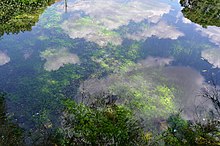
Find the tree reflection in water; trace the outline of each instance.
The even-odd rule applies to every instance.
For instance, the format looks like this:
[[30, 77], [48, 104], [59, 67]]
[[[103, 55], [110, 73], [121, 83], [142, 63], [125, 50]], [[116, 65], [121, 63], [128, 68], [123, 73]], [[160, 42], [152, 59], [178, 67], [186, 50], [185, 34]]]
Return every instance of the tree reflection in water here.
[[0, 29], [0, 36], [4, 35], [6, 32], [6, 34], [13, 33], [17, 33], [25, 31], [31, 31], [32, 28], [39, 19], [39, 17], [43, 12], [46, 8], [48, 6], [55, 2], [55, 0], [33, 0], [29, 1], [23, 0], [1, 0], [0, 3], [0, 24], [1, 22]]
[[220, 28], [220, 1], [218, 0], [211, 0], [213, 1], [207, 0], [180, 0], [180, 4], [184, 7], [182, 10], [183, 15], [187, 18], [191, 20], [193, 22], [203, 26], [203, 27], [212, 26], [219, 26]]
[[15, 124], [11, 121], [8, 118], [6, 112], [5, 95], [4, 93], [0, 93], [0, 144], [1, 146], [14, 145], [22, 145], [23, 141], [23, 133], [21, 128], [19, 128], [19, 126]]

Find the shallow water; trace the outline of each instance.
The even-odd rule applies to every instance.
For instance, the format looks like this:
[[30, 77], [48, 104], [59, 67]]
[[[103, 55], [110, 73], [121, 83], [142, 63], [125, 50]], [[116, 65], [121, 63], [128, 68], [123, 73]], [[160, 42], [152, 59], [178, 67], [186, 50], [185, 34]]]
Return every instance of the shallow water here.
[[[0, 42], [0, 89], [8, 93], [7, 100], [7, 111], [20, 126], [26, 128], [33, 128], [39, 119], [47, 122], [45, 123], [57, 123], [59, 119], [57, 116], [62, 108], [61, 100], [67, 98], [74, 98], [81, 83], [86, 80], [89, 85], [89, 78], [99, 78], [101, 83], [99, 85], [106, 87], [104, 90], [113, 84], [104, 84], [101, 78], [105, 77], [113, 82], [112, 76], [126, 72], [125, 77], [119, 81], [131, 84], [131, 89], [140, 86], [138, 81], [134, 79], [126, 79], [128, 74], [132, 74], [133, 70], [142, 70], [137, 73], [143, 73], [142, 78], [154, 86], [159, 84], [163, 85], [169, 83], [181, 90], [182, 94], [177, 94], [180, 101], [185, 101], [183, 105], [177, 104], [177, 106], [186, 107], [193, 106], [194, 97], [202, 86], [209, 83], [211, 79], [217, 81], [220, 76], [219, 72], [220, 62], [220, 28], [216, 26], [208, 26], [206, 29], [184, 17], [181, 11], [181, 7], [177, 0], [172, 1], [162, 0], [111, 0], [107, 1], [99, 0], [68, 0], [67, 8], [64, 1], [57, 2], [46, 9], [40, 17], [38, 22], [33, 26], [31, 31], [27, 31], [16, 34], [6, 34], [1, 37]], [[166, 82], [162, 79], [158, 80], [154, 77], [146, 75], [148, 70], [151, 75], [155, 70], [165, 78]], [[129, 66], [129, 64], [136, 69], [123, 70], [124, 66]]]

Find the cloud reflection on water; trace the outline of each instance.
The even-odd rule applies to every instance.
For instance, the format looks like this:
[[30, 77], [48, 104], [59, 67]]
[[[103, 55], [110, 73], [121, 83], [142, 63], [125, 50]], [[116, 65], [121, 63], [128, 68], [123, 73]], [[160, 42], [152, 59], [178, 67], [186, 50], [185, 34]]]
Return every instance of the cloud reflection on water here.
[[203, 36], [208, 37], [210, 41], [211, 42], [218, 46], [218, 48], [216, 48], [205, 50], [202, 51], [201, 56], [205, 59], [216, 68], [220, 68], [220, 28], [215, 26], [210, 26], [206, 28], [204, 28], [198, 25], [195, 26], [197, 26], [196, 30], [200, 32]]
[[[90, 93], [90, 95], [94, 95], [102, 93], [111, 91], [113, 88], [113, 93], [117, 95], [119, 94], [123, 94], [123, 96], [129, 96], [124, 99], [128, 100], [131, 95], [125, 91], [127, 90], [135, 92], [136, 90], [141, 91], [142, 96], [149, 98], [156, 98], [153, 100], [157, 100], [158, 96], [154, 91], [158, 86], [165, 85], [171, 88], [175, 88], [174, 92], [175, 98], [174, 100], [177, 108], [183, 109], [184, 114], [187, 118], [192, 119], [195, 112], [195, 107], [205, 100], [201, 97], [197, 96], [200, 90], [205, 84], [204, 77], [200, 73], [193, 69], [189, 67], [175, 66], [168, 66], [173, 60], [172, 58], [168, 58], [152, 57], [150, 56], [144, 60], [140, 61], [134, 69], [130, 69], [129, 71], [125, 73], [113, 74], [103, 79], [97, 79], [95, 78], [87, 80], [83, 83], [83, 88], [81, 87], [84, 91]], [[158, 111], [163, 110], [163, 106], [159, 106], [155, 103], [150, 104], [158, 108]], [[144, 98], [139, 101], [143, 104], [147, 104], [149, 101]], [[176, 110], [172, 109], [171, 111], [167, 111], [163, 114], [167, 115], [171, 114]], [[155, 118], [162, 113], [154, 113]]]
[[184, 36], [184, 34], [176, 29], [176, 28], [172, 26], [167, 24], [166, 22], [160, 21], [160, 22], [153, 26], [145, 27], [141, 27], [139, 31], [131, 34], [127, 34], [127, 36], [126, 37], [130, 39], [139, 41], [142, 40], [146, 40], [146, 39], [151, 37], [154, 36], [158, 37], [160, 39], [170, 39], [174, 40], [180, 38], [178, 37]]
[[111, 30], [119, 28], [119, 27], [124, 25], [128, 25], [130, 21], [133, 21], [137, 23], [142, 21], [146, 18], [149, 22], [156, 23], [160, 20], [163, 15], [169, 13], [170, 9], [171, 11], [171, 6], [165, 3], [159, 2], [160, 1], [149, 0], [141, 1], [135, 0], [126, 2], [114, 0], [102, 1], [104, 0], [95, 0], [85, 1], [79, 0], [79, 1], [71, 3], [72, 2], [68, 3], [68, 11], [82, 11], [86, 14], [88, 15], [95, 20], [98, 21]]
[[145, 68], [150, 67], [165, 66], [170, 64], [174, 59], [172, 57], [168, 58], [154, 57], [150, 56], [145, 59], [140, 61], [139, 60], [139, 64], [141, 64], [141, 66]]
[[76, 19], [77, 18], [71, 19], [71, 18], [63, 23], [62, 25], [62, 29], [72, 38], [74, 39], [77, 38], [83, 38], [89, 41], [97, 43], [100, 46], [107, 46], [108, 43], [112, 43], [115, 45], [120, 45], [122, 42], [122, 40], [120, 36], [116, 32], [109, 30], [101, 25], [101, 24], [88, 17], [84, 18], [80, 18]]
[[214, 66], [212, 67], [219, 68], [220, 68], [220, 48], [216, 49], [209, 49], [202, 51], [201, 56], [205, 59], [211, 64]]
[[[97, 43], [99, 46], [103, 47], [110, 43], [116, 45], [121, 45], [122, 42], [122, 38], [127, 38], [135, 40], [145, 40], [150, 37], [155, 36], [161, 39], [169, 38], [170, 39], [178, 39], [179, 36], [184, 36], [184, 34], [176, 29], [176, 28], [160, 20], [164, 14], [168, 14], [172, 7], [168, 4], [157, 1], [150, 0], [142, 1], [135, 0], [124, 3], [121, 1], [111, 0], [107, 1], [99, 0], [93, 0], [91, 1], [84, 1], [68, 2], [68, 12], [75, 12], [71, 15], [77, 15], [83, 12], [86, 16], [82, 16], [77, 18], [72, 16], [63, 22], [61, 26], [65, 33], [69, 35], [72, 39], [79, 38], [83, 38], [89, 41]], [[131, 34], [130, 33], [122, 34], [121, 35], [117, 33], [120, 28], [128, 25], [131, 21], [137, 23], [147, 20], [148, 23], [153, 26], [147, 27], [140, 27], [140, 31], [137, 31]]]
[[10, 62], [10, 57], [5, 53], [0, 51], [0, 66], [4, 65]]
[[79, 57], [75, 54], [69, 52], [69, 50], [65, 48], [60, 48], [62, 49], [57, 50], [59, 49], [48, 49], [43, 52], [41, 52], [41, 57], [46, 60], [46, 63], [44, 65], [44, 69], [48, 71], [53, 71], [57, 70], [61, 67], [62, 67], [66, 64], [75, 64], [80, 63]]
[[200, 27], [202, 26], [197, 25], [197, 26], [196, 30], [200, 32], [201, 32], [201, 33], [203, 36], [208, 37], [211, 42], [219, 46], [220, 46], [220, 28], [215, 26], [209, 26], [206, 28]]

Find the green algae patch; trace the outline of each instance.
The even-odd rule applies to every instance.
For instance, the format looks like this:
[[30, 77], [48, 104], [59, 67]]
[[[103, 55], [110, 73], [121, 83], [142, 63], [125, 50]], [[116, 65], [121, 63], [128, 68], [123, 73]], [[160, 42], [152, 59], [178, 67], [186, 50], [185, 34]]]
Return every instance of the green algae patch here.
[[165, 77], [162, 73], [161, 67], [164, 65], [159, 66], [155, 66], [145, 67], [140, 64], [131, 63], [125, 67], [125, 69], [120, 70], [116, 73], [110, 75], [105, 78], [101, 79], [92, 79], [88, 80], [83, 83], [84, 86], [79, 88], [85, 90], [81, 92], [89, 93], [88, 94], [96, 97], [96, 94], [106, 93], [110, 93], [117, 96], [119, 98], [117, 104], [125, 106], [135, 112], [136, 116], [143, 118], [144, 120], [151, 121], [156, 118], [167, 118], [171, 113], [175, 113], [177, 111], [175, 101], [175, 87], [169, 86], [168, 82]]
[[114, 72], [125, 71], [129, 69], [129, 67], [134, 65], [136, 60], [140, 58], [141, 58], [142, 54], [141, 53], [141, 44], [137, 42], [134, 42], [127, 46], [120, 46], [108, 45], [107, 48], [103, 49], [96, 50], [93, 54], [92, 56], [92, 60], [97, 63], [104, 69], [108, 72]]

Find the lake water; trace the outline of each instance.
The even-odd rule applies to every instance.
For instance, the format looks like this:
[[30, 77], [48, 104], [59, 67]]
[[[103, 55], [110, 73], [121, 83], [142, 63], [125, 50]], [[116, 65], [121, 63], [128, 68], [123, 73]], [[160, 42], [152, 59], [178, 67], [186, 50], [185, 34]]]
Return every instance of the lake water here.
[[[114, 87], [120, 86], [122, 88], [134, 89], [145, 87], [150, 91], [157, 86], [166, 86], [173, 89], [175, 101], [177, 108], [183, 108], [188, 118], [192, 115], [187, 114], [195, 104], [199, 103], [201, 99], [196, 99], [199, 89], [213, 81], [217, 82], [220, 75], [220, 28], [216, 26], [210, 26], [204, 28], [198, 24], [192, 22], [183, 16], [181, 6], [177, 0], [110, 0], [106, 1], [102, 0], [68, 0], [68, 2], [61, 1], [54, 4], [47, 8], [40, 17], [38, 22], [33, 26], [31, 31], [27, 31], [16, 34], [5, 34], [0, 39], [0, 89], [8, 93], [6, 98], [7, 112], [10, 117], [23, 128], [32, 128], [41, 120], [45, 121], [50, 124], [56, 125], [59, 120], [60, 111], [62, 108], [62, 100], [68, 98], [75, 98], [84, 83], [88, 92], [95, 94], [103, 91], [107, 92]], [[168, 114], [172, 112], [172, 108], [161, 108], [161, 112], [165, 109], [164, 115]], [[146, 92], [143, 88], [142, 93], [151, 96], [157, 93]], [[114, 90], [114, 94], [118, 94], [122, 91]], [[134, 74], [138, 76], [133, 77]]]

